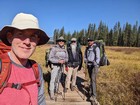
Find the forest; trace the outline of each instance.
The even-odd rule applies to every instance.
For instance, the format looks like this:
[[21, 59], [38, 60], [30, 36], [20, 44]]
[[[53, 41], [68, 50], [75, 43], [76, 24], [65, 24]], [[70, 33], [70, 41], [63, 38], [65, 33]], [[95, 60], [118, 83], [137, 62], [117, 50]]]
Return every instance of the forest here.
[[78, 42], [82, 45], [86, 45], [87, 43], [87, 38], [89, 37], [94, 39], [95, 40], [103, 40], [105, 42], [106, 46], [117, 46], [134, 47], [140, 47], [140, 26], [138, 25], [138, 21], [133, 25], [132, 25], [127, 22], [121, 28], [121, 26], [120, 22], [117, 22], [114, 26], [113, 28], [109, 29], [107, 25], [103, 22], [101, 20], [98, 26], [95, 24], [90, 23], [87, 28], [88, 29], [82, 29], [79, 31], [74, 31], [73, 33], [67, 32], [66, 34], [64, 25], [61, 29], [55, 29], [54, 32], [53, 39], [54, 41], [61, 36], [62, 36], [68, 41], [73, 37], [77, 38]]

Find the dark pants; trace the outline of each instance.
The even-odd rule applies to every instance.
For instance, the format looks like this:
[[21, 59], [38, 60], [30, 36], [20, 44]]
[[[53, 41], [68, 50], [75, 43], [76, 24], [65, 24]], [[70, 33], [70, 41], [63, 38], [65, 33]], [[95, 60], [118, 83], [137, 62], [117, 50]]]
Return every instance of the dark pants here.
[[90, 79], [91, 93], [91, 95], [96, 97], [97, 96], [96, 91], [96, 76], [98, 72], [98, 68], [93, 66], [94, 65], [88, 65], [88, 71]]

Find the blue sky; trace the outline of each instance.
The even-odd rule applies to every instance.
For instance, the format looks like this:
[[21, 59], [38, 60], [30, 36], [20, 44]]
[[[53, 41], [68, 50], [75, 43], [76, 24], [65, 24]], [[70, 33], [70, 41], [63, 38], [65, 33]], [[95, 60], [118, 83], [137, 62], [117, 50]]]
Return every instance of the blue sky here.
[[98, 26], [101, 20], [110, 28], [113, 28], [115, 24], [119, 21], [120, 21], [122, 27], [126, 22], [131, 23], [129, 24], [134, 25], [137, 20], [140, 24], [140, 0], [0, 0], [0, 29], [1, 29], [6, 25], [10, 25], [12, 21], [12, 20], [16, 14], [22, 12], [26, 13], [30, 13], [34, 15], [38, 18], [40, 27], [42, 29], [50, 36], [52, 36], [54, 31], [54, 29], [61, 29], [64, 25], [65, 32], [67, 33], [68, 32], [72, 33], [75, 31], [79, 31], [82, 29], [87, 29], [90, 23], [94, 24], [94, 23]]

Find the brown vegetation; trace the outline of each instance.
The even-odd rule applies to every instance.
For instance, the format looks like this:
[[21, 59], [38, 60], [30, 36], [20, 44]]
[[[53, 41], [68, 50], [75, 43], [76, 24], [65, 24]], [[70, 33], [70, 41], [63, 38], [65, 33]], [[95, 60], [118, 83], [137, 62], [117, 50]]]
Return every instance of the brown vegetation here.
[[[101, 105], [139, 105], [140, 101], [140, 48], [124, 47], [106, 47], [106, 53], [108, 57], [111, 64], [112, 65], [101, 67], [97, 78], [97, 89], [98, 99]], [[46, 46], [41, 46], [37, 47], [35, 54], [31, 57], [34, 59], [40, 64], [43, 69], [44, 74], [45, 73], [49, 71], [48, 70], [45, 66], [45, 53], [46, 49], [50, 47], [50, 45], [44, 45]], [[84, 52], [85, 48], [86, 47], [82, 47], [82, 51]], [[47, 83], [45, 83], [46, 88], [47, 88]], [[46, 94], [47, 93], [47, 89], [44, 90], [46, 90]]]

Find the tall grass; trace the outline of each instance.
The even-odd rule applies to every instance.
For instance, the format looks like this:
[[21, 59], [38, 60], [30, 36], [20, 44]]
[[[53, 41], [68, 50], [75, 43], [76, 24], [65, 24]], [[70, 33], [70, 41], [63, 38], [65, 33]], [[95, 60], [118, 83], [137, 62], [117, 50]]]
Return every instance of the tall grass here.
[[98, 75], [97, 80], [98, 87], [97, 85], [98, 91], [98, 98], [100, 101], [101, 105], [139, 105], [140, 103], [140, 78], [139, 80], [140, 72], [140, 49], [136, 48], [132, 48], [116, 47], [107, 47], [106, 50], [106, 52], [110, 61], [111, 65], [106, 67], [101, 67], [100, 72]]
[[[106, 53], [108, 57], [111, 64], [108, 66], [101, 67], [97, 77], [97, 97], [101, 105], [140, 105], [140, 48], [119, 47], [106, 47]], [[32, 56], [31, 58], [34, 59], [40, 64], [42, 68], [44, 73], [48, 72], [48, 70], [45, 66], [45, 53], [46, 49], [50, 47], [50, 45], [47, 45], [43, 46], [37, 47], [36, 51]], [[84, 52], [85, 48], [86, 47], [82, 47], [82, 52]], [[45, 83], [46, 88], [47, 88], [47, 84]], [[46, 89], [45, 89], [46, 91], [48, 90]]]

